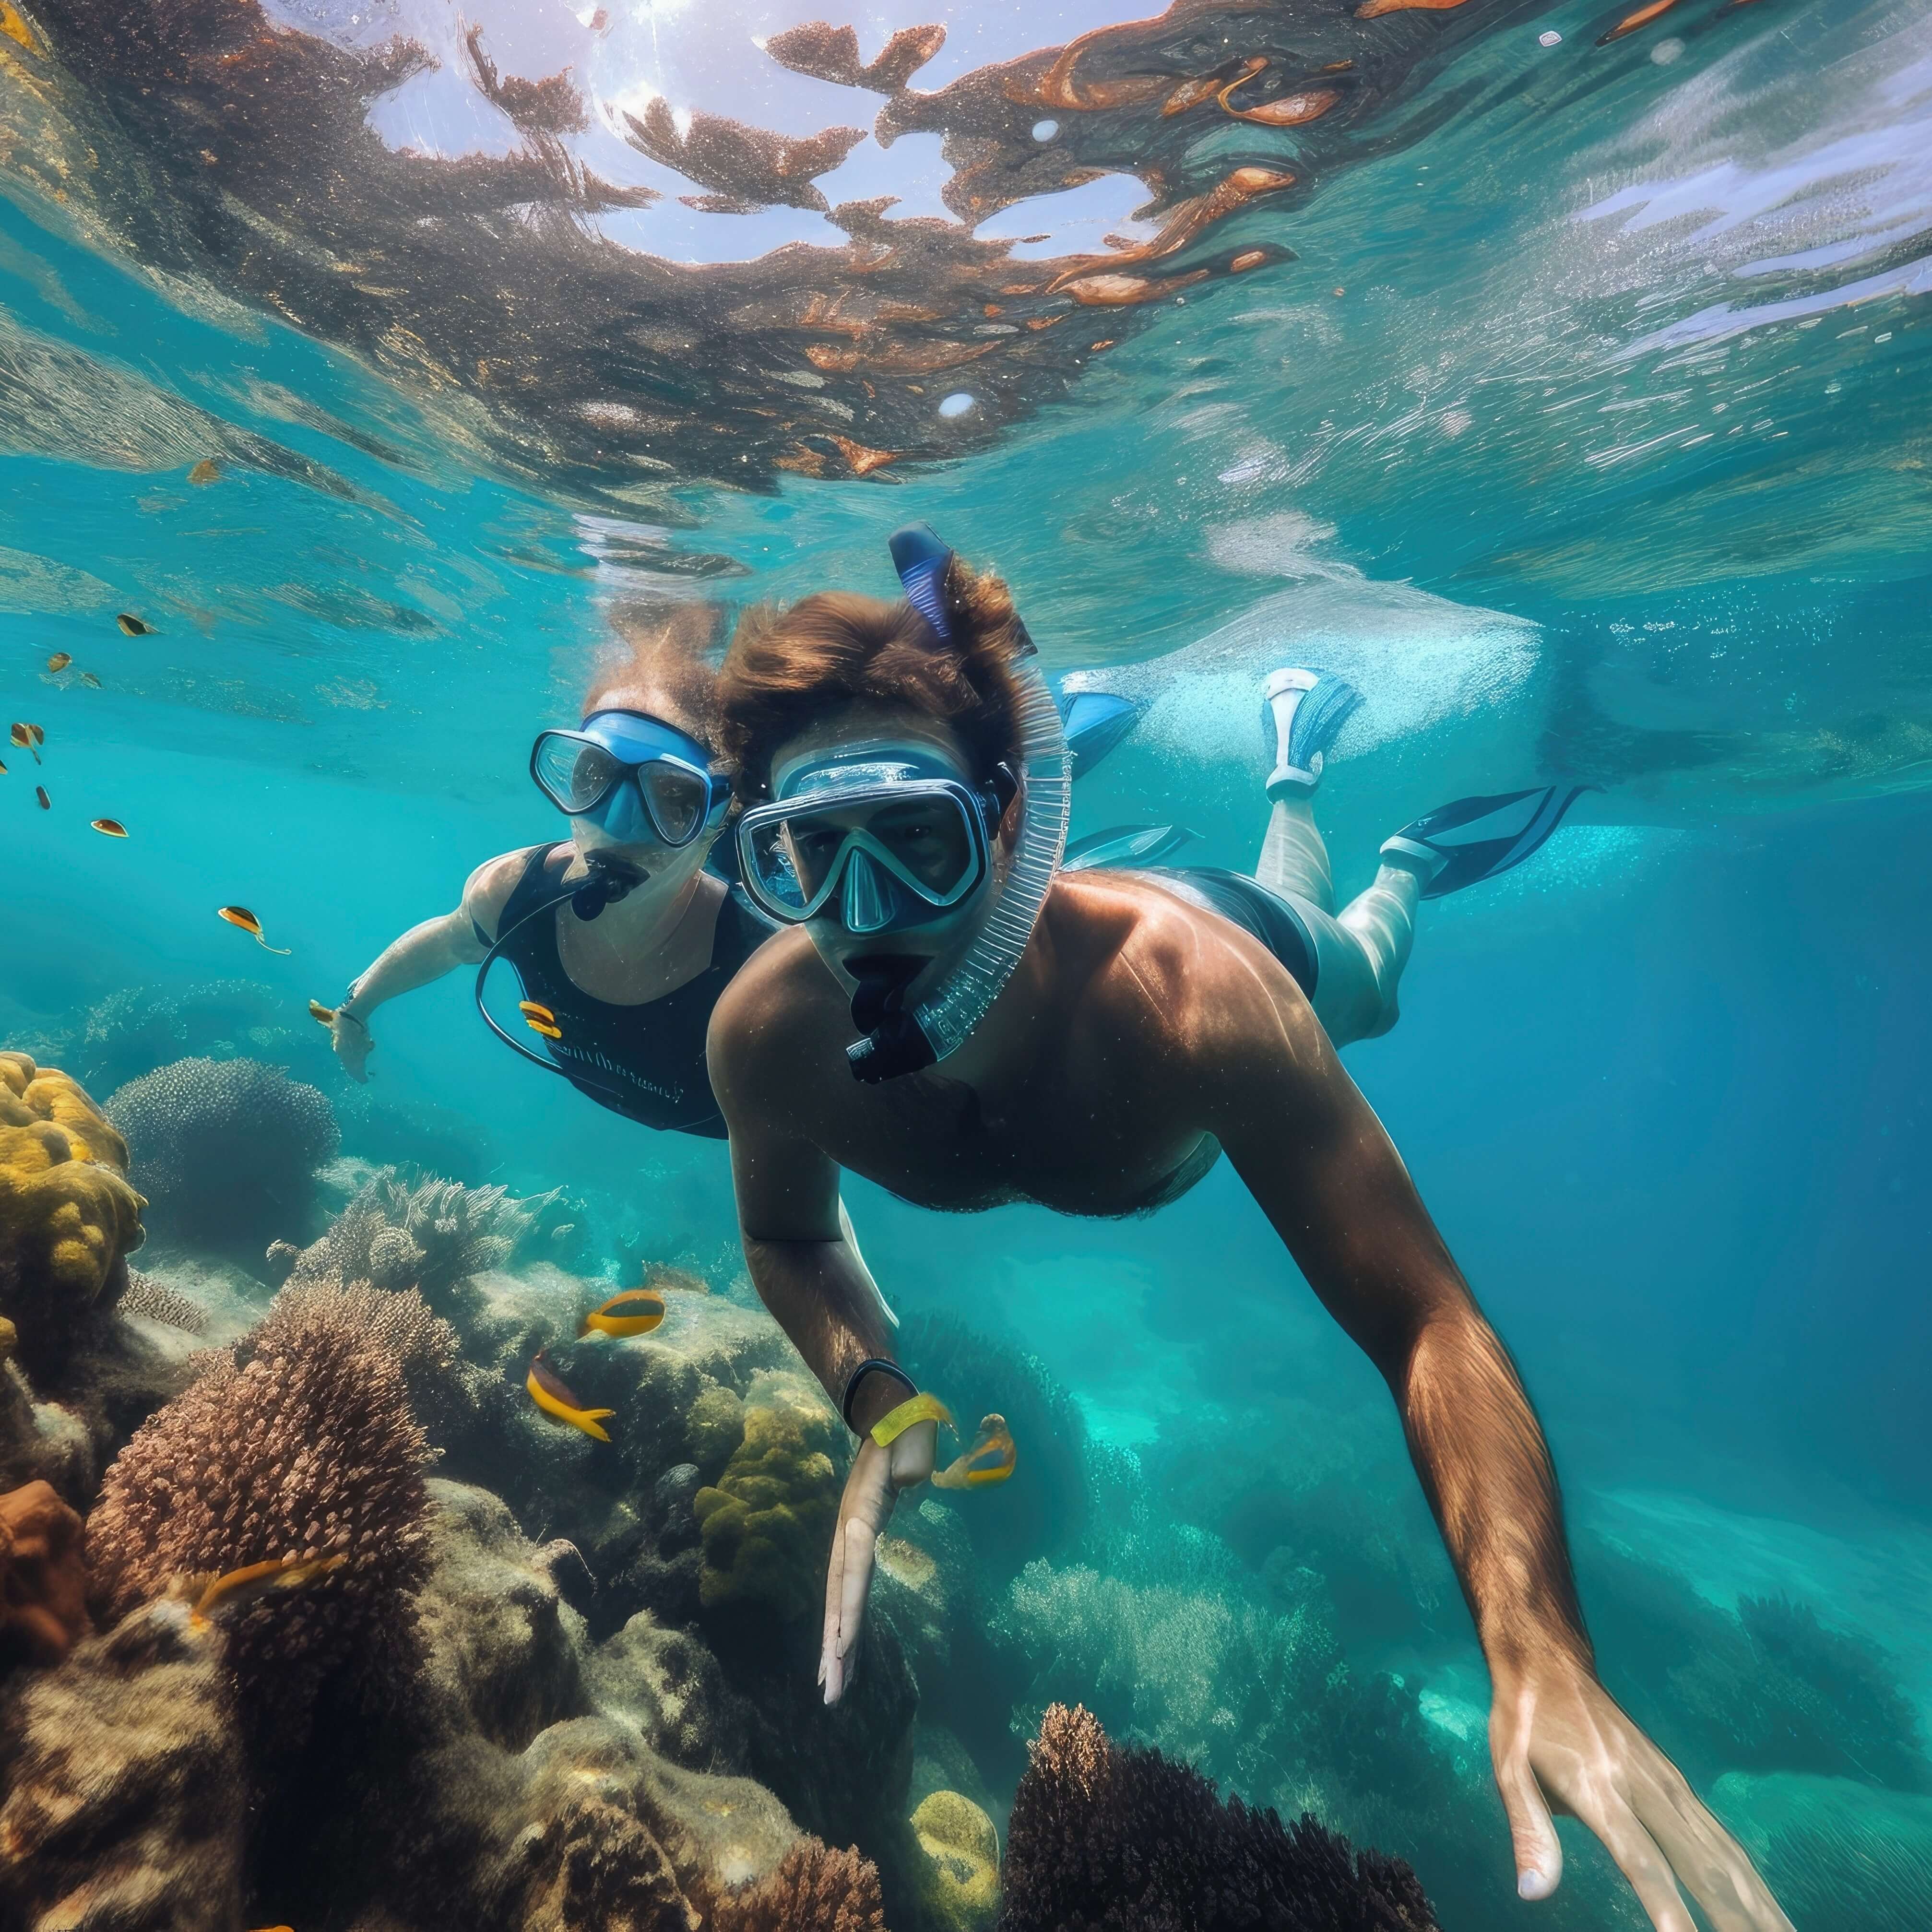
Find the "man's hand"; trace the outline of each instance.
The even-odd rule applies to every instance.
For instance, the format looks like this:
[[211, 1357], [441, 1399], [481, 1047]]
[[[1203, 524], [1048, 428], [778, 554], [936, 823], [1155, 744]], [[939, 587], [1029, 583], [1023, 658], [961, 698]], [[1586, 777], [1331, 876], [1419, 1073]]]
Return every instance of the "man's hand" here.
[[823, 1646], [819, 1677], [827, 1706], [838, 1701], [847, 1681], [848, 1660], [860, 1637], [874, 1563], [876, 1541], [890, 1516], [898, 1491], [928, 1479], [935, 1464], [938, 1425], [928, 1420], [908, 1427], [885, 1449], [862, 1436], [840, 1503], [828, 1569]]
[[1630, 1883], [1657, 1932], [1696, 1932], [1678, 1888], [1685, 1887], [1718, 1932], [1793, 1932], [1790, 1924], [1742, 1850], [1698, 1799], [1676, 1767], [1612, 1700], [1586, 1664], [1565, 1656], [1525, 1670], [1496, 1672], [1490, 1728], [1492, 1763], [1510, 1825], [1521, 1896], [1532, 1900], [1549, 1897], [1560, 1881], [1563, 1855], [1550, 1815], [1553, 1810], [1576, 1816], [1602, 1841]]
[[361, 1020], [338, 1009], [329, 1025], [332, 1048], [344, 1071], [356, 1084], [367, 1084], [364, 1063], [374, 1044], [368, 1028]]

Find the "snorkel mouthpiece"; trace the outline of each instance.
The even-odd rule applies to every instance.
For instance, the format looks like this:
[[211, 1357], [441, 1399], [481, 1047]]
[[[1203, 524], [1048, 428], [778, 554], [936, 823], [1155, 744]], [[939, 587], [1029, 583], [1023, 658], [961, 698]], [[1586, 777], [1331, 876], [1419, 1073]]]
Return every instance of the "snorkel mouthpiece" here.
[[587, 922], [596, 920], [607, 907], [622, 899], [647, 879], [649, 874], [625, 860], [600, 852], [592, 852], [584, 859], [590, 875], [568, 896], [572, 910], [579, 920]]

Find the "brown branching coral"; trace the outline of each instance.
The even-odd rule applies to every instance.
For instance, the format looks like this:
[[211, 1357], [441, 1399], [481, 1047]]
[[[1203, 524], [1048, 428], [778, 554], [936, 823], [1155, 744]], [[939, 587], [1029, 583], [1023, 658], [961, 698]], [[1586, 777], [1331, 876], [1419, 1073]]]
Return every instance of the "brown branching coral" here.
[[1089, 1712], [1054, 1705], [1045, 1714], [1011, 1813], [1000, 1932], [1052, 1932], [1075, 1924], [1098, 1932], [1223, 1932], [1264, 1926], [1270, 1932], [1436, 1932], [1437, 1922], [1413, 1871], [1400, 1861], [1352, 1848], [1307, 1815], [1287, 1827], [1273, 1810], [1252, 1811], [1236, 1798], [1222, 1803], [1207, 1779], [1153, 1750], [1114, 1746]]
[[53, 1366], [63, 1360], [85, 1316], [120, 1272], [126, 1252], [140, 1244], [142, 1200], [124, 1179], [128, 1153], [122, 1138], [76, 1083], [57, 1069], [41, 1069], [26, 1054], [0, 1052], [0, 1313], [14, 1324], [20, 1356], [32, 1366]]
[[708, 1919], [713, 1932], [886, 1932], [878, 1871], [856, 1849], [836, 1850], [809, 1837], [792, 1847], [775, 1870], [761, 1880], [718, 1898]]
[[82, 1561], [82, 1519], [42, 1480], [0, 1496], [0, 1664], [21, 1657], [41, 1665], [58, 1664], [88, 1626], [84, 1599], [87, 1580]]
[[429, 1333], [405, 1304], [386, 1324], [364, 1292], [313, 1289], [286, 1296], [241, 1345], [217, 1354], [197, 1380], [138, 1430], [109, 1470], [86, 1538], [92, 1588], [99, 1613], [112, 1620], [191, 1580], [283, 1558], [346, 1557], [346, 1562], [298, 1588], [262, 1594], [223, 1617], [227, 1654], [246, 1711], [261, 1736], [286, 1747], [299, 1744], [323, 1685], [340, 1674], [376, 1695], [406, 1671], [413, 1652], [416, 1613], [409, 1598], [428, 1571], [427, 1441], [411, 1412], [392, 1335]]

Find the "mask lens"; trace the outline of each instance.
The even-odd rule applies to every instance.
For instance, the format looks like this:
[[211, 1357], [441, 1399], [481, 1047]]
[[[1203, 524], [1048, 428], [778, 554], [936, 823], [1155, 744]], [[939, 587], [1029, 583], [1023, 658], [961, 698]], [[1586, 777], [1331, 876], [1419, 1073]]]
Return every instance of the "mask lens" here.
[[866, 828], [912, 878], [938, 895], [950, 893], [972, 866], [974, 854], [970, 835], [956, 800], [941, 794], [882, 806], [871, 815]]
[[574, 813], [586, 811], [607, 793], [626, 768], [602, 747], [564, 734], [551, 733], [540, 739], [532, 767], [544, 791], [565, 811]]
[[639, 767], [638, 776], [659, 833], [669, 844], [682, 845], [694, 837], [702, 825], [710, 801], [710, 786], [694, 773], [659, 760]]
[[800, 913], [811, 896], [794, 862], [787, 823], [772, 820], [748, 831], [744, 843], [748, 848], [749, 869], [762, 892], [773, 905]]

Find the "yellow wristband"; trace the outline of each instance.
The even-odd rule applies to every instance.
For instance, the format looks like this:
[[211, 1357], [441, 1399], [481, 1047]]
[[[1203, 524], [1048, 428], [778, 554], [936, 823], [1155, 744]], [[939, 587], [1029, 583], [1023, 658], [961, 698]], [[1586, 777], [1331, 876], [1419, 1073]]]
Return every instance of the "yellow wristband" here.
[[954, 1419], [942, 1402], [931, 1394], [920, 1394], [895, 1407], [873, 1426], [868, 1434], [879, 1447], [887, 1448], [905, 1430], [920, 1422], [931, 1420], [952, 1428]]

